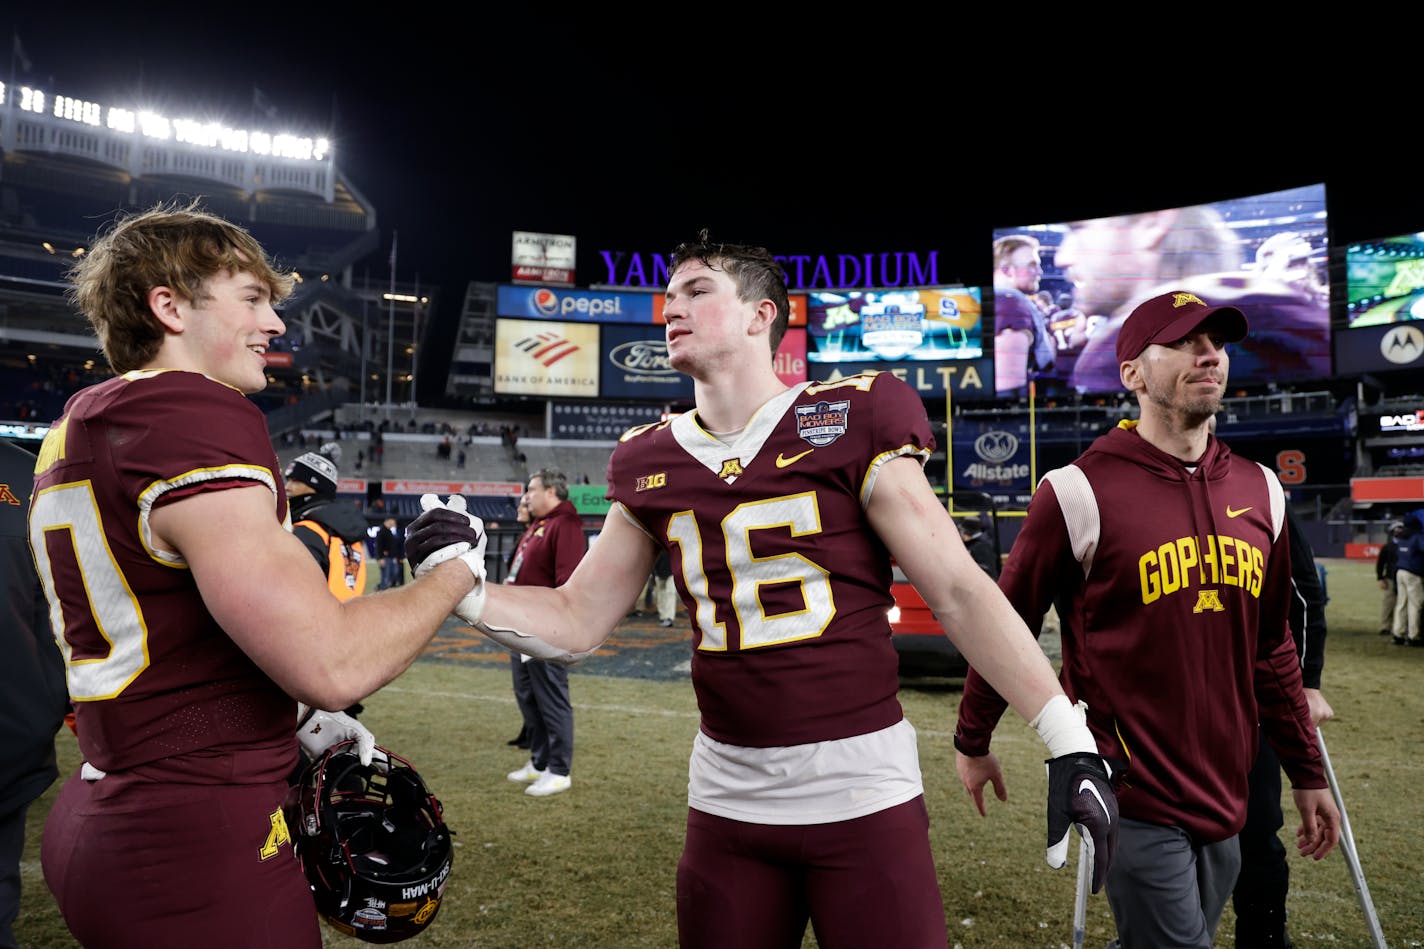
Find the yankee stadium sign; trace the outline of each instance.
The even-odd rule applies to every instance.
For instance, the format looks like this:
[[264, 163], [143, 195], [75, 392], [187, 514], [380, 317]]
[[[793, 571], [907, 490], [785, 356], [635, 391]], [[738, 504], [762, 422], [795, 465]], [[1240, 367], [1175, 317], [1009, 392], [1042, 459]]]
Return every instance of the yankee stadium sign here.
[[[885, 288], [934, 286], [940, 283], [937, 271], [938, 251], [931, 251], [923, 256], [912, 251], [858, 254], [812, 255], [787, 255], [774, 257], [786, 269], [789, 289], [801, 289], [867, 287]], [[665, 287], [668, 280], [668, 255], [630, 251], [602, 250], [597, 252], [603, 265], [606, 285], [632, 287]]]

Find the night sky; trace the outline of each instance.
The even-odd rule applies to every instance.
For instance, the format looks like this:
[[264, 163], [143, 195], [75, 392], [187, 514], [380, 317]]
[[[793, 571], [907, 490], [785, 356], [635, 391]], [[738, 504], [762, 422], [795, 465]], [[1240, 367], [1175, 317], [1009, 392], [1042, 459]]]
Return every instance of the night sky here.
[[571, 19], [557, 12], [488, 14], [482, 5], [406, 20], [288, 11], [309, 5], [201, 8], [188, 4], [144, 4], [145, 17], [103, 6], [92, 21], [77, 13], [85, 4], [48, 4], [0, 13], [0, 78], [16, 34], [32, 69], [14, 76], [58, 92], [112, 104], [139, 93], [178, 114], [213, 107], [240, 125], [252, 112], [254, 86], [298, 130], [333, 133], [340, 167], [377, 209], [383, 246], [365, 265], [385, 280], [390, 233], [399, 231], [398, 279], [443, 285], [444, 316], [454, 317], [467, 280], [508, 281], [511, 232], [517, 229], [576, 235], [580, 285], [604, 281], [600, 250], [663, 252], [707, 226], [714, 238], [763, 244], [779, 254], [939, 253], [940, 282], [988, 285], [992, 228], [1156, 209], [1326, 182], [1335, 244], [1424, 229], [1424, 201], [1404, 143], [1393, 145], [1386, 100], [1336, 97], [1321, 65], [1327, 55], [1277, 33], [1268, 47], [1239, 34], [1157, 37], [1126, 54], [1043, 23], [1019, 36], [967, 32], [966, 23], [857, 11], [844, 23], [773, 25], [764, 12], [732, 14], [729, 7], [592, 11]]

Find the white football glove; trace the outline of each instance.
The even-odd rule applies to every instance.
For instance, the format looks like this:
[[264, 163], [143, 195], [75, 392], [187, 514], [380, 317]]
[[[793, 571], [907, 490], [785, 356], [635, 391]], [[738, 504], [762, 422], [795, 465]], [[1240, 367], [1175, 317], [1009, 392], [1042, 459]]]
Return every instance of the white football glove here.
[[451, 611], [472, 626], [478, 621], [483, 608], [485, 597], [485, 555], [487, 536], [481, 519], [468, 512], [465, 498], [461, 495], [450, 495], [448, 502], [442, 504], [434, 493], [421, 496], [422, 512], [428, 512], [441, 507], [467, 519], [472, 530], [478, 533], [479, 540], [473, 545], [463, 541], [448, 545], [426, 555], [415, 569], [415, 577], [422, 577], [440, 564], [458, 558], [469, 568], [475, 580], [474, 588]]
[[359, 759], [363, 765], [370, 765], [376, 746], [376, 741], [373, 734], [356, 720], [342, 712], [328, 712], [299, 704], [299, 725], [297, 729], [297, 736], [303, 750], [310, 759], [314, 760], [321, 757], [330, 747], [343, 741], [354, 739]]

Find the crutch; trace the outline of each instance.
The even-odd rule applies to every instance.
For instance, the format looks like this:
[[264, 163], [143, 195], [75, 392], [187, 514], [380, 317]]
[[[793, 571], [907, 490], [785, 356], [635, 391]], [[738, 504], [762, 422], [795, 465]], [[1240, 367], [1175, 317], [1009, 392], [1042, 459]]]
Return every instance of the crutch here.
[[1374, 946], [1378, 949], [1387, 949], [1377, 913], [1371, 898], [1361, 865], [1339, 785], [1330, 762], [1323, 735], [1317, 725], [1317, 738], [1328, 783], [1341, 818], [1340, 841]]
[[1073, 949], [1082, 949], [1085, 943], [1086, 909], [1092, 870], [1089, 860], [1086, 840], [1080, 837], [1073, 922]]

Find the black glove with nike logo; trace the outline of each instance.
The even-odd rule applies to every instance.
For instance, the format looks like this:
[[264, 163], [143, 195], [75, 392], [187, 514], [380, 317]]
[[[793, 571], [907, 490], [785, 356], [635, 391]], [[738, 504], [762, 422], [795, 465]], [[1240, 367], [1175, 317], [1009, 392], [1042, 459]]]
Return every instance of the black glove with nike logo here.
[[1088, 753], [1072, 753], [1047, 760], [1048, 790], [1047, 815], [1047, 861], [1050, 867], [1058, 869], [1066, 865], [1071, 829], [1076, 826], [1087, 847], [1086, 859], [1092, 864], [1091, 892], [1097, 894], [1103, 886], [1117, 845], [1119, 814], [1114, 788], [1115, 763], [1099, 755]]

